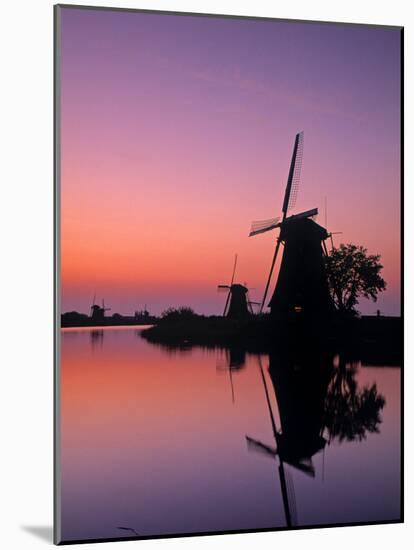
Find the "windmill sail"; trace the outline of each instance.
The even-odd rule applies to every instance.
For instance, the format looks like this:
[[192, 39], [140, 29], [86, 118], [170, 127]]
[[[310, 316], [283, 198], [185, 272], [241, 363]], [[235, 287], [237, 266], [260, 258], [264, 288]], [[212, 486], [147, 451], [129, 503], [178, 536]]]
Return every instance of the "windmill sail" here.
[[266, 232], [278, 227], [280, 218], [276, 217], [277, 218], [267, 219], [269, 220], [256, 221], [252, 222], [251, 229], [249, 235], [249, 237], [254, 236], [258, 234]]
[[226, 315], [230, 301], [231, 293], [231, 289], [234, 282], [237, 264], [238, 256], [236, 253], [235, 256], [233, 270], [231, 280], [229, 285], [218, 285], [218, 289], [228, 289], [228, 293], [225, 304], [223, 314], [223, 316], [227, 316]]
[[237, 264], [238, 256], [239, 255], [235, 254], [235, 257], [233, 270], [232, 277], [231, 281], [230, 286], [234, 283], [235, 274], [236, 272], [236, 268]]
[[279, 465], [278, 469], [283, 503], [287, 527], [291, 527], [296, 517], [296, 509], [293, 484], [292, 483], [288, 484], [286, 473], [284, 467], [284, 460], [279, 451], [278, 451], [280, 435], [277, 429], [266, 381], [260, 356], [257, 356], [267, 404], [274, 437], [276, 446], [276, 448], [273, 448], [259, 441], [248, 436], [246, 438], [248, 448], [257, 451], [262, 454], [276, 458], [277, 455], [279, 459]]
[[314, 208], [288, 217], [285, 221], [286, 224], [290, 222], [295, 220], [313, 217], [318, 215], [318, 208]]
[[283, 214], [283, 219], [285, 219], [287, 212], [295, 206], [299, 185], [302, 162], [303, 154], [304, 133], [301, 132], [296, 135], [289, 173], [284, 199], [282, 210]]
[[227, 312], [230, 300], [231, 295], [231, 291], [230, 288], [226, 299], [226, 300], [223, 312], [223, 317], [225, 317]]

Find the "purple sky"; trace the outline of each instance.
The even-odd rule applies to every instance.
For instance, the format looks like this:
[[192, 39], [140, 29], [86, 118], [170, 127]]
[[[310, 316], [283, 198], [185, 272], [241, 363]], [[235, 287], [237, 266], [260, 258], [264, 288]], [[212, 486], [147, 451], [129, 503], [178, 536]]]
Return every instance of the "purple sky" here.
[[381, 253], [388, 288], [376, 305], [360, 303], [363, 312], [373, 312], [378, 307], [386, 313], [400, 313], [400, 31], [396, 28], [298, 23], [76, 9], [63, 8], [62, 12], [62, 308], [86, 311], [95, 292], [106, 299], [114, 310], [127, 313], [146, 303], [156, 314], [170, 305], [186, 304], [206, 313], [219, 313], [224, 298], [216, 292], [216, 284], [228, 281], [235, 251], [240, 255], [238, 279], [254, 288], [251, 298], [260, 300], [273, 250], [275, 234], [247, 238], [251, 220], [277, 216], [280, 212], [295, 132], [304, 130], [305, 140], [301, 185], [295, 212], [319, 206], [319, 223], [325, 225], [324, 198], [328, 200], [328, 230], [343, 232], [335, 240], [366, 245], [370, 253]]

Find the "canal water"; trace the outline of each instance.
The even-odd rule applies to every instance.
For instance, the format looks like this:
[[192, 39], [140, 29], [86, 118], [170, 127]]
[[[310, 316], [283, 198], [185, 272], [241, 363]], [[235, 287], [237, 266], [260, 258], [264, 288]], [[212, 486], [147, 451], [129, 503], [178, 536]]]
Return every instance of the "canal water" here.
[[142, 327], [63, 329], [61, 333], [61, 523], [63, 540], [166, 535], [283, 528], [288, 527], [399, 520], [400, 513], [400, 367], [383, 365], [371, 366], [337, 354], [324, 359], [317, 369], [311, 364], [274, 356], [247, 354], [240, 350], [210, 349], [197, 347], [177, 350], [148, 343], [141, 335]]

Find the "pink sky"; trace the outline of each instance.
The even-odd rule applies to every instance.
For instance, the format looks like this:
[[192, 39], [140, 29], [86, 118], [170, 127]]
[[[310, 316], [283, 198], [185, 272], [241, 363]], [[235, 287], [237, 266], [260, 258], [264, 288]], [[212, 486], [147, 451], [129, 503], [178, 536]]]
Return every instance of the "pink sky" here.
[[112, 312], [129, 313], [145, 305], [156, 314], [169, 306], [188, 305], [203, 313], [221, 313], [223, 300], [215, 286], [229, 281], [235, 251], [239, 256], [237, 279], [251, 287], [251, 299], [261, 299], [277, 232], [248, 238], [251, 220], [279, 216], [295, 133], [303, 129], [305, 138], [301, 184], [295, 212], [319, 206], [318, 223], [325, 224], [324, 199], [328, 201], [328, 231], [343, 231], [334, 241], [366, 245], [370, 253], [381, 253], [388, 289], [375, 304], [361, 303], [361, 311], [400, 314], [400, 31], [395, 28], [365, 27], [165, 15], [63, 8], [62, 13], [61, 71], [61, 146], [62, 310], [88, 311], [93, 295], [104, 297]]

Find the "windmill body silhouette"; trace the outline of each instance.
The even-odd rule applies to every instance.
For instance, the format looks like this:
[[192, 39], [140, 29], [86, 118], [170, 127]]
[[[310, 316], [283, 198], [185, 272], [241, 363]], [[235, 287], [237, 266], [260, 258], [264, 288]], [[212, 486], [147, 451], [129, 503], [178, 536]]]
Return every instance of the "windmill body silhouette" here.
[[93, 302], [90, 309], [90, 316], [93, 322], [96, 323], [100, 323], [104, 322], [105, 318], [105, 312], [111, 310], [111, 308], [109, 308], [105, 307], [105, 303], [103, 298], [102, 302], [102, 306], [99, 306], [96, 302], [96, 296], [94, 296]]

